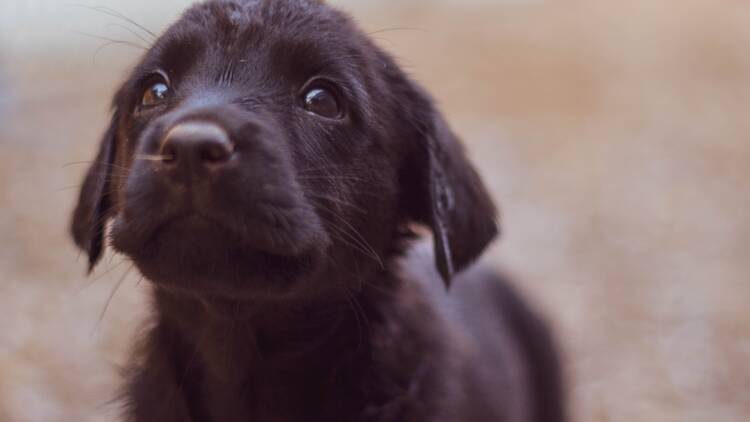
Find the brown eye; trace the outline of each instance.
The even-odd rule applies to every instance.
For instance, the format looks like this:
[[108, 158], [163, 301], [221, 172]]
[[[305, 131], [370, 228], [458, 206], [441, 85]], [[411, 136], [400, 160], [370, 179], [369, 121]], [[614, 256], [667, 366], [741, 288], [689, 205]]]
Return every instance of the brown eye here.
[[163, 103], [167, 99], [169, 92], [169, 88], [166, 82], [162, 81], [156, 81], [149, 86], [144, 92], [141, 102], [141, 106], [147, 107], [157, 105]]
[[326, 118], [335, 119], [342, 117], [342, 111], [336, 96], [330, 91], [324, 88], [318, 87], [307, 90], [304, 96], [304, 106], [307, 111]]

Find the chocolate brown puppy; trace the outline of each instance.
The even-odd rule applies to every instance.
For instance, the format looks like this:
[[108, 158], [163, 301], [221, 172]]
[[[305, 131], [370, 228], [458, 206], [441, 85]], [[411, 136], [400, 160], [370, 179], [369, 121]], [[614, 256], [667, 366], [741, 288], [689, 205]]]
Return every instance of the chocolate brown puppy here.
[[[428, 95], [340, 11], [314, 0], [208, 1], [190, 8], [152, 46], [119, 89], [113, 101], [113, 116], [95, 161], [87, 175], [73, 219], [73, 237], [88, 254], [93, 269], [107, 244], [131, 259], [154, 287], [154, 321], [133, 357], [124, 394], [126, 420], [170, 422], [235, 421], [292, 422], [368, 421], [379, 422], [556, 422], [564, 420], [561, 379], [555, 347], [547, 329], [501, 277], [471, 265], [497, 235], [496, 208], [457, 140]], [[434, 251], [411, 254], [417, 226], [431, 229]]]

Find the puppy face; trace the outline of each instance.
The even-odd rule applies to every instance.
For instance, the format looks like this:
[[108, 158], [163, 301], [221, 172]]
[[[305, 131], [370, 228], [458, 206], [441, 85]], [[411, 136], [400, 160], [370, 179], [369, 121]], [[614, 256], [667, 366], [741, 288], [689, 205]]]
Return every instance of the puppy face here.
[[388, 56], [381, 51], [341, 13], [314, 0], [250, 1], [209, 1], [193, 7], [155, 43], [116, 94], [111, 125], [103, 139], [96, 162], [89, 171], [73, 219], [73, 234], [79, 246], [88, 252], [92, 266], [98, 261], [105, 242], [107, 223], [111, 219], [110, 240], [116, 250], [129, 256], [148, 279], [166, 288], [225, 297], [284, 297], [294, 294], [328, 294], [384, 268], [408, 225], [426, 224], [435, 234], [436, 262], [445, 280], [476, 258], [496, 233], [495, 210], [479, 179], [466, 160], [457, 141], [422, 90], [407, 79]]

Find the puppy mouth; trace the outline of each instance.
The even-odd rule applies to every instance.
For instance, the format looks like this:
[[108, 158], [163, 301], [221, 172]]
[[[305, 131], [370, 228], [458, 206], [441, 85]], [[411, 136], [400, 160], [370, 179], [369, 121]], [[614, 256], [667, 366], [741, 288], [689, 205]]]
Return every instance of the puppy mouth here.
[[294, 220], [299, 218], [300, 210], [282, 208], [269, 205], [259, 205], [254, 213], [245, 213], [240, 216], [234, 216], [228, 213], [214, 213], [188, 208], [167, 216], [136, 219], [129, 219], [122, 215], [115, 218], [112, 230], [113, 245], [120, 251], [130, 255], [138, 256], [139, 252], [157, 250], [188, 253], [192, 250], [200, 251], [210, 245], [216, 254], [226, 249], [240, 250], [244, 253], [261, 253], [290, 258], [305, 255], [313, 246], [314, 241], [304, 227], [297, 227]]
[[[253, 218], [245, 220], [244, 225], [251, 228], [238, 228], [236, 221], [195, 210], [184, 210], [179, 213], [149, 224], [144, 221], [128, 221], [122, 216], [116, 217], [112, 229], [112, 242], [115, 249], [129, 256], [147, 278], [158, 285], [207, 295], [243, 298], [257, 298], [267, 294], [277, 296], [287, 291], [300, 280], [302, 275], [314, 272], [320, 261], [321, 249], [310, 246], [304, 248], [287, 246], [285, 242], [299, 237], [298, 230], [291, 228], [287, 232], [266, 222]], [[278, 239], [276, 244], [269, 243], [269, 239]], [[258, 237], [263, 233], [267, 238]]]
[[[207, 215], [195, 210], [188, 210], [169, 218], [157, 225], [152, 231], [151, 235], [146, 238], [143, 244], [147, 249], [151, 246], [169, 236], [175, 236], [185, 241], [188, 245], [192, 243], [204, 240], [208, 237], [227, 235], [241, 245], [245, 246], [245, 241], [235, 234], [231, 232], [230, 228], [224, 226], [218, 219], [214, 219]], [[225, 237], [225, 241], [230, 240]]]

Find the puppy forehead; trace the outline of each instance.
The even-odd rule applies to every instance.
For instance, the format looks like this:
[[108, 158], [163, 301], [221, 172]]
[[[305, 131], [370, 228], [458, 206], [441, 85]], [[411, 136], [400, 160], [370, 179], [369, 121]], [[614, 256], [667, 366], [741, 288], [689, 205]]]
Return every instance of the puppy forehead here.
[[204, 59], [214, 69], [223, 62], [233, 62], [234, 66], [258, 69], [259, 63], [269, 59], [280, 67], [297, 70], [301, 73], [318, 71], [322, 69], [307, 69], [312, 66], [320, 67], [338, 65], [349, 68], [363, 63], [352, 63], [351, 59], [365, 56], [361, 51], [369, 44], [346, 15], [318, 1], [306, 0], [262, 0], [230, 1], [212, 0], [194, 6], [187, 10], [178, 21], [169, 28], [152, 49], [142, 64], [140, 73], [148, 73], [154, 68], [165, 67], [177, 74], [183, 74]]
[[356, 32], [345, 15], [319, 1], [303, 0], [260, 0], [232, 1], [212, 0], [189, 8], [175, 27], [188, 31], [198, 31], [205, 42], [221, 48], [237, 47], [237, 44], [246, 44], [257, 43], [266, 39], [276, 39], [295, 40], [301, 42], [327, 42], [335, 45], [351, 38]]

